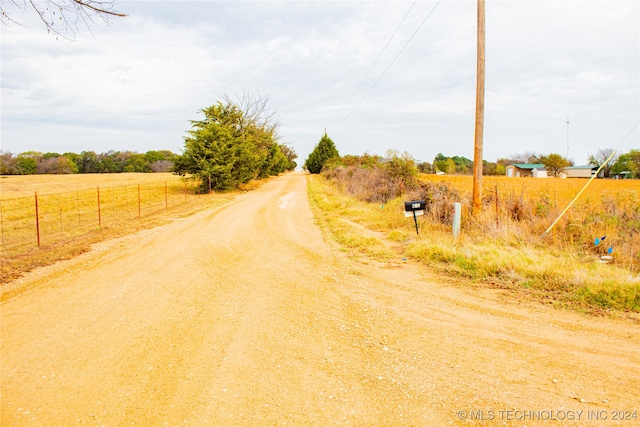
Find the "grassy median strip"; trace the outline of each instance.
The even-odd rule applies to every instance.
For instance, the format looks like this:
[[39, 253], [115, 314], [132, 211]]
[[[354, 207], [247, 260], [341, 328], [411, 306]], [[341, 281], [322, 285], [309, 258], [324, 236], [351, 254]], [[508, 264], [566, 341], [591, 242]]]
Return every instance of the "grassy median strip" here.
[[640, 312], [640, 277], [623, 266], [599, 262], [599, 258], [574, 251], [550, 246], [539, 238], [518, 236], [495, 238], [480, 233], [476, 234], [464, 228], [460, 236], [455, 240], [449, 228], [441, 224], [433, 224], [424, 218], [420, 219], [420, 235], [416, 236], [413, 220], [403, 216], [401, 198], [392, 199], [384, 205], [359, 201], [345, 195], [337, 185], [321, 176], [315, 175], [308, 178], [309, 195], [317, 217], [332, 237], [347, 250], [355, 254], [363, 254], [381, 260], [399, 260], [405, 256], [420, 261], [433, 270], [455, 278], [463, 283], [478, 284], [508, 290], [519, 296], [579, 311], [593, 313], [614, 312]]

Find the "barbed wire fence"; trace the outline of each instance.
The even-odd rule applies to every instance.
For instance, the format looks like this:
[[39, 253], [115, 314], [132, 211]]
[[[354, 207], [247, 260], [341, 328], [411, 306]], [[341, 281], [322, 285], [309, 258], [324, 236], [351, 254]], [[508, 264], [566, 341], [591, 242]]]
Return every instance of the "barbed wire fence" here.
[[9, 198], [0, 200], [0, 242], [2, 258], [16, 257], [40, 247], [61, 243], [87, 234], [105, 227], [115, 227], [125, 222], [171, 210], [179, 205], [189, 203], [197, 198], [196, 190], [197, 184], [197, 182], [149, 183], [78, 190], [74, 191], [43, 194], [34, 193], [32, 197]]

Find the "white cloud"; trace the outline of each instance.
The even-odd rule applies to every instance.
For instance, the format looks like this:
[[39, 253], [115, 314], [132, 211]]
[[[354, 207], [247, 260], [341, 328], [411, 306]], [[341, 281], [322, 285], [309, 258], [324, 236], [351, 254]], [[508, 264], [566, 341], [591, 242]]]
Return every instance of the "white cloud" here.
[[[79, 33], [75, 42], [57, 41], [34, 20], [25, 16], [31, 28], [2, 28], [2, 148], [18, 152], [32, 149], [50, 151], [180, 149], [189, 120], [198, 118], [197, 111], [216, 102], [222, 94], [236, 95], [246, 88], [270, 96], [272, 107], [280, 112], [282, 138], [293, 143], [303, 160], [326, 128], [342, 153], [378, 152], [391, 148], [412, 152], [418, 159], [430, 160], [438, 153], [472, 157], [475, 96], [475, 1], [443, 1], [391, 68], [355, 111], [351, 112], [435, 5], [434, 1], [419, 1], [355, 96], [347, 101], [412, 3], [408, 2], [231, 2], [125, 1], [117, 7], [130, 16]], [[566, 153], [566, 117], [570, 116], [570, 154], [580, 164], [599, 147], [616, 147], [640, 115], [640, 64], [639, 3], [631, 1], [487, 1], [487, 68], [485, 126], [485, 158], [489, 160], [524, 150]], [[640, 138], [636, 130], [621, 149], [637, 148]]]

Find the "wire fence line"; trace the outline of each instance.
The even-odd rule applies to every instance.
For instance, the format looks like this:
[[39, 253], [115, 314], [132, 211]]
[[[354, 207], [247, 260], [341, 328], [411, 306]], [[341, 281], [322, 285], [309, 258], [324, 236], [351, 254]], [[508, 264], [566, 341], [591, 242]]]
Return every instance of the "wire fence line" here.
[[190, 202], [197, 197], [195, 193], [196, 183], [171, 183], [163, 182], [107, 187], [46, 194], [35, 193], [32, 197], [9, 198], [0, 200], [0, 243], [3, 258], [19, 256], [41, 246], [45, 246], [63, 242], [89, 233], [104, 227], [115, 227], [124, 222], [160, 213]]

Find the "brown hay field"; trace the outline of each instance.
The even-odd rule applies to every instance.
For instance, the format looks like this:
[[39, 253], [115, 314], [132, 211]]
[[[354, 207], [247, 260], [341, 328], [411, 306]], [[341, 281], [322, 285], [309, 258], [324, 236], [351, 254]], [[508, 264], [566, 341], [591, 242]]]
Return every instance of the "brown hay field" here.
[[184, 183], [179, 176], [169, 173], [121, 173], [119, 174], [79, 174], [57, 175], [24, 175], [0, 176], [0, 200], [21, 197], [32, 197], [36, 191], [40, 194], [47, 194], [92, 189], [99, 187], [108, 187], [143, 184], [153, 184], [157, 185], [167, 183], [170, 188], [183, 187]]
[[171, 218], [190, 214], [207, 207], [216, 207], [234, 198], [234, 193], [202, 195], [196, 194], [197, 182], [184, 180], [179, 176], [168, 173], [124, 173], [116, 174], [33, 175], [29, 176], [0, 176], [0, 234], [2, 270], [0, 283], [11, 281], [27, 271], [38, 266], [50, 264], [88, 250], [91, 244], [107, 239], [131, 233], [164, 223]]
[[[566, 179], [548, 178], [544, 179], [495, 177], [483, 177], [483, 213], [470, 224], [472, 228], [481, 229], [483, 235], [498, 238], [519, 236], [523, 240], [536, 241], [546, 235], [540, 242], [554, 247], [577, 248], [586, 253], [598, 256], [607, 255], [605, 251], [611, 247], [616, 261], [628, 266], [632, 270], [638, 271], [640, 256], [640, 180], [594, 179], [547, 235], [543, 234], [569, 205], [587, 183], [587, 179]], [[469, 210], [473, 181], [472, 176], [444, 176], [422, 175], [421, 180], [444, 183], [461, 192], [463, 207], [463, 215], [469, 219]], [[594, 246], [595, 238], [608, 237], [602, 245]]]
[[[555, 202], [564, 207], [573, 199], [589, 180], [577, 178], [560, 179], [552, 178], [541, 179], [531, 178], [510, 178], [503, 176], [483, 176], [483, 193], [493, 192], [497, 186], [500, 193], [508, 193], [523, 194], [525, 198], [537, 198], [540, 194], [545, 193], [554, 196]], [[586, 199], [600, 198], [604, 195], [615, 196], [625, 196], [633, 193], [637, 195], [640, 190], [640, 180], [593, 179], [579, 200]], [[444, 175], [444, 176], [422, 174], [421, 179], [434, 182], [445, 182], [462, 192], [471, 194], [473, 183], [473, 176]]]

